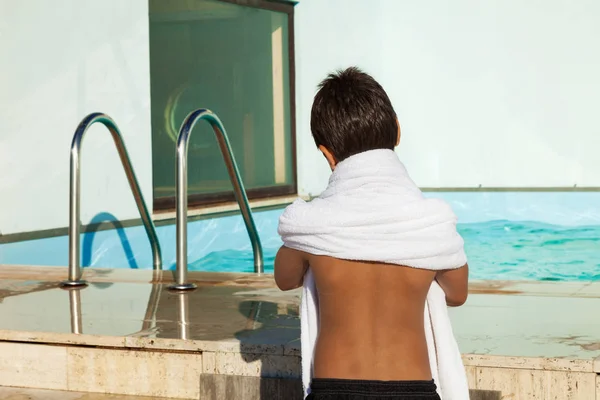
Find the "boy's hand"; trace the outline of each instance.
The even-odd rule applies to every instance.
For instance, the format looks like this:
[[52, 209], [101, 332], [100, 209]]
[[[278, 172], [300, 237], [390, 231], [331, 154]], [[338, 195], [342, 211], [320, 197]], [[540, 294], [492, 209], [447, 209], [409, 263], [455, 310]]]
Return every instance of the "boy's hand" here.
[[283, 291], [292, 290], [302, 286], [304, 276], [309, 266], [308, 260], [305, 253], [282, 246], [279, 250], [276, 256], [274, 269], [275, 275], [275, 281], [278, 287]]

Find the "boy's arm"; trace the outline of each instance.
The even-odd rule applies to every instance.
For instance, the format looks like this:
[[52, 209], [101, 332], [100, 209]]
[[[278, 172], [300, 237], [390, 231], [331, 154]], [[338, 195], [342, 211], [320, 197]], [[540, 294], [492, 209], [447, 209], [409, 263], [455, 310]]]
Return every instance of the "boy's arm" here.
[[468, 264], [465, 265], [457, 269], [439, 271], [436, 275], [436, 279], [439, 284], [445, 293], [447, 306], [456, 307], [463, 305], [466, 301], [468, 296]]
[[274, 269], [275, 281], [278, 287], [283, 291], [292, 290], [302, 286], [303, 284], [303, 279], [309, 265], [307, 257], [303, 252], [282, 246], [279, 250], [276, 256]]

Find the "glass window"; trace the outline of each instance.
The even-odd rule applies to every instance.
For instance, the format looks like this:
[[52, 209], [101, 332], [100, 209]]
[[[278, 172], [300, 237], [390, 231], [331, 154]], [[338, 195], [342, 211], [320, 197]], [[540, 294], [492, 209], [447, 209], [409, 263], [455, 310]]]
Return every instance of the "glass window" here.
[[[228, 134], [242, 177], [250, 198], [292, 194], [296, 192], [295, 155], [292, 116], [293, 81], [291, 77], [292, 59], [293, 5], [256, 1], [257, 7], [242, 6], [228, 2], [209, 0], [150, 0], [150, 45], [153, 170], [155, 209], [173, 208], [175, 192], [175, 151], [177, 134], [183, 120], [192, 110], [205, 107], [216, 113], [223, 123]], [[200, 122], [195, 128], [189, 143], [188, 167], [189, 205], [234, 200], [228, 173], [213, 132], [208, 123]]]

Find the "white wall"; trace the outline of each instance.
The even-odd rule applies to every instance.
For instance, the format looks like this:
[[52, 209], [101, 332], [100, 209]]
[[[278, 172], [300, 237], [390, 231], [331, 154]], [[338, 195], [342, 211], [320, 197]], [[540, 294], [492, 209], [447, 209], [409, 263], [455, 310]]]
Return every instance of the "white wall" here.
[[[68, 0], [29, 0], [25, 1], [0, 1], [0, 177], [0, 233], [7, 234], [68, 226], [69, 149], [73, 133], [80, 120], [89, 112], [102, 111], [113, 117], [121, 129], [146, 200], [151, 208], [152, 193], [148, 20], [148, 0], [114, 0], [92, 1]], [[119, 219], [136, 218], [137, 211], [115, 148], [108, 132], [102, 126], [93, 126], [84, 140], [82, 163], [82, 222], [86, 223], [101, 210], [112, 213]]]
[[296, 108], [297, 132], [296, 131], [297, 151], [298, 191], [302, 195], [317, 195], [326, 187], [329, 171], [328, 165], [316, 148], [310, 132], [310, 112], [317, 84], [331, 71], [353, 65], [357, 65], [376, 76], [382, 76], [384, 72], [384, 56], [383, 27], [379, 20], [382, 16], [382, 2], [375, 0], [364, 1], [330, 0], [325, 1], [313, 0], [301, 0], [295, 9]]
[[516, 0], [399, 1], [395, 0], [302, 0], [296, 9], [296, 48], [299, 187], [303, 194], [317, 194], [326, 186], [328, 174], [326, 165], [314, 148], [309, 127], [310, 109], [316, 85], [330, 70], [351, 65], [359, 65], [381, 82], [393, 101], [403, 129], [403, 137], [399, 152], [417, 183], [423, 187], [503, 187], [600, 186], [600, 124], [597, 120], [600, 108], [600, 56], [598, 41], [600, 34], [600, 2], [593, 0], [556, 0], [523, 2]]

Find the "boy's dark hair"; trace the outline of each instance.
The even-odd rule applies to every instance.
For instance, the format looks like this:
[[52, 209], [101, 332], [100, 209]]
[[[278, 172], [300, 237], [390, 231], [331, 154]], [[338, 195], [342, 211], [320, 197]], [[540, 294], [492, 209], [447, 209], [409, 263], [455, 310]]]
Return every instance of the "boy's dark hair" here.
[[398, 133], [397, 118], [390, 100], [383, 88], [374, 78], [354, 66], [328, 75], [319, 85], [319, 90], [314, 99], [311, 114], [311, 130], [317, 146], [323, 145], [332, 153], [338, 163], [351, 156], [365, 151], [377, 149], [393, 149], [397, 142]]

